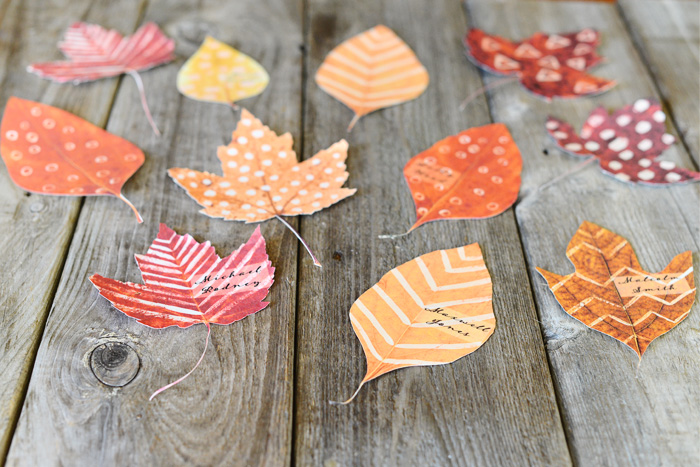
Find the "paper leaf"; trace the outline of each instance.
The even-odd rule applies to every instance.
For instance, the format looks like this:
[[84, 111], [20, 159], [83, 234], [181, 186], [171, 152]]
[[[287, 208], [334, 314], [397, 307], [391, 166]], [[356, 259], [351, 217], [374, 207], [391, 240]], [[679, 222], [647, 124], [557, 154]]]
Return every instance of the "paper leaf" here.
[[[230, 145], [219, 147], [217, 153], [222, 165], [223, 176], [184, 168], [172, 168], [168, 172], [172, 179], [203, 207], [201, 212], [209, 216], [252, 223], [265, 221], [274, 217], [312, 214], [333, 204], [355, 193], [355, 189], [341, 188], [349, 176], [345, 165], [348, 143], [343, 139], [301, 163], [297, 162], [290, 133], [278, 136], [244, 108]], [[320, 265], [312, 254], [315, 264]]]
[[135, 79], [146, 115], [155, 133], [160, 134], [153, 120], [146, 102], [145, 93], [141, 79], [136, 72], [145, 70], [174, 60], [174, 41], [165, 36], [155, 23], [146, 23], [131, 36], [125, 37], [115, 30], [107, 30], [98, 25], [76, 22], [66, 31], [63, 41], [59, 43], [59, 48], [70, 60], [30, 64], [27, 70], [40, 76], [61, 83], [71, 82], [75, 84], [129, 73]]
[[477, 66], [496, 74], [517, 76], [524, 87], [533, 93], [548, 100], [554, 97], [573, 98], [602, 93], [615, 85], [614, 81], [602, 79], [586, 73], [586, 70], [598, 64], [602, 59], [594, 52], [599, 43], [599, 34], [591, 29], [585, 29], [575, 33], [549, 35], [539, 32], [524, 41], [514, 43], [501, 37], [489, 35], [478, 29], [471, 29], [465, 37], [467, 53]]
[[315, 78], [316, 82], [323, 90], [349, 107], [356, 113], [347, 131], [352, 129], [357, 120], [368, 113], [414, 99], [423, 93], [429, 82], [428, 73], [410, 48], [390, 29], [381, 24], [371, 29], [353, 37], [342, 43], [330, 52], [317, 72]]
[[425, 223], [437, 220], [454, 219], [488, 218], [502, 213], [516, 201], [520, 187], [522, 163], [520, 152], [506, 126], [499, 123], [469, 129], [439, 141], [430, 148], [413, 157], [404, 168], [404, 175], [416, 205], [417, 219], [410, 231]]
[[265, 69], [257, 62], [247, 55], [211, 37], [206, 37], [205, 41], [193, 56], [189, 58], [180, 70], [177, 77], [177, 87], [181, 93], [193, 99], [210, 102], [223, 103], [231, 105], [236, 101], [262, 93], [269, 83], [269, 77]]
[[112, 195], [124, 201], [136, 214], [138, 222], [143, 222], [136, 209], [121, 193], [122, 185], [144, 164], [144, 153], [133, 144], [61, 109], [32, 101], [11, 97], [7, 103], [0, 128], [0, 152], [13, 182], [23, 189], [40, 194], [81, 196], [94, 195]]
[[492, 305], [492, 282], [477, 243], [449, 250], [439, 250], [418, 257], [391, 270], [375, 285], [360, 296], [351, 308], [350, 319], [354, 330], [363, 347], [367, 361], [367, 372], [356, 392], [346, 403], [352, 400], [364, 383], [381, 375], [404, 367], [438, 365], [450, 363], [478, 349], [494, 332], [496, 322]]
[[162, 328], [173, 326], [184, 328], [197, 324], [206, 324], [208, 331], [204, 351], [194, 368], [183, 377], [155, 392], [150, 398], [180, 382], [192, 373], [202, 360], [208, 344], [210, 329], [210, 324], [228, 325], [264, 308], [270, 303], [264, 301], [273, 282], [275, 271], [267, 257], [265, 241], [258, 228], [244, 245], [223, 259], [218, 256], [209, 241], [199, 244], [189, 235], [179, 235], [162, 223], [158, 235], [145, 255], [136, 255], [136, 260], [143, 277], [144, 285], [122, 282], [95, 274], [89, 278], [101, 295], [112, 303], [115, 308], [142, 324], [152, 328]]
[[612, 232], [589, 222], [583, 222], [567, 247], [566, 255], [576, 268], [575, 272], [564, 277], [539, 268], [536, 269], [547, 281], [558, 302], [567, 313], [591, 328], [606, 334], [624, 343], [637, 353], [641, 358], [651, 341], [670, 330], [686, 317], [695, 299], [692, 256], [690, 251], [678, 254], [664, 270], [656, 274], [646, 272], [641, 267], [633, 250], [627, 240]]
[[657, 157], [676, 141], [672, 135], [665, 133], [665, 124], [666, 116], [655, 99], [639, 99], [634, 104], [628, 105], [610, 115], [602, 106], [592, 112], [584, 124], [580, 136], [576, 135], [571, 125], [560, 120], [550, 117], [546, 124], [547, 130], [562, 150], [578, 156], [591, 156], [599, 160], [603, 172], [625, 182], [661, 185], [688, 182], [700, 180], [700, 173], [677, 167], [672, 161], [658, 161]]

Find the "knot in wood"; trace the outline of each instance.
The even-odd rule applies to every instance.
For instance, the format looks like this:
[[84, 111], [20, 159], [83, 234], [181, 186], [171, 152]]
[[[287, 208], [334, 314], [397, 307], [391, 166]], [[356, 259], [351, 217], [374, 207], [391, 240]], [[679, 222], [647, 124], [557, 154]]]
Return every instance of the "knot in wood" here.
[[90, 359], [90, 366], [93, 373], [98, 380], [104, 384], [111, 387], [123, 387], [132, 381], [137, 374], [140, 368], [140, 360], [136, 351], [126, 344], [119, 342], [109, 342], [97, 346], [92, 352]]

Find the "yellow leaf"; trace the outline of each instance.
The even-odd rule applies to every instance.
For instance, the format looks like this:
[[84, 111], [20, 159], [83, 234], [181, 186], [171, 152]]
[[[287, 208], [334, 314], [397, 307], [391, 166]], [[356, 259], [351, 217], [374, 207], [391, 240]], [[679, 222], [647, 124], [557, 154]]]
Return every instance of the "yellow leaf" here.
[[208, 36], [198, 50], [183, 66], [178, 73], [177, 82], [178, 90], [183, 94], [193, 99], [211, 102], [224, 103], [231, 105], [235, 102], [242, 99], [260, 94], [266, 88], [269, 81], [269, 77], [265, 69], [257, 62], [247, 55], [213, 38]]

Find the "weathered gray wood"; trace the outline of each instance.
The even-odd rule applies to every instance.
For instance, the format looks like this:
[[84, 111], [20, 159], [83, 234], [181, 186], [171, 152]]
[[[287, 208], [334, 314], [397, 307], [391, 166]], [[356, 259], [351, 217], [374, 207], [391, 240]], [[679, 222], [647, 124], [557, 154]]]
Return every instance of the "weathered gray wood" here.
[[[82, 201], [73, 197], [55, 197], [30, 194], [13, 184], [4, 166], [0, 170], [0, 242], [3, 246], [2, 263], [0, 270], [0, 416], [0, 461], [4, 459], [23, 399], [38, 346], [60, 275]], [[52, 84], [26, 72], [26, 66], [33, 61], [61, 59], [56, 43], [64, 31], [75, 19], [83, 19], [127, 31], [133, 28], [138, 19], [141, 2], [76, 0], [49, 1], [3, 1], [0, 11], [0, 104], [3, 108], [10, 95], [39, 101], [65, 109], [101, 126], [106, 124], [118, 79], [111, 79], [79, 86]]]
[[[136, 323], [111, 307], [86, 280], [93, 273], [135, 282], [142, 281], [132, 255], [147, 250], [162, 221], [181, 233], [191, 233], [198, 241], [211, 240], [220, 255], [228, 254], [246, 240], [256, 226], [211, 219], [198, 213], [199, 207], [167, 177], [166, 168], [179, 166], [219, 171], [216, 147], [228, 140], [237, 120], [226, 106], [197, 102], [178, 95], [174, 81], [181, 61], [142, 73], [154, 116], [164, 134], [156, 138], [144, 120], [134, 83], [125, 79], [116, 98], [108, 129], [137, 143], [147, 154], [146, 164], [127, 185], [131, 200], [140, 208], [146, 223], [137, 226], [131, 213], [107, 199], [90, 199], [85, 202], [36, 362], [27, 397], [8, 458], [8, 465], [288, 465], [291, 453], [291, 420], [297, 241], [282, 225], [272, 222], [261, 227], [277, 274], [268, 308], [228, 327], [214, 326], [208, 355], [190, 378], [148, 403], [150, 393], [187, 372], [202, 352], [206, 330], [203, 325], [182, 329], [152, 330]], [[190, 55], [208, 33], [252, 55], [270, 71], [273, 79], [264, 94], [241, 103], [277, 131], [299, 133], [301, 109], [301, 7], [283, 0], [232, 2], [213, 0], [193, 6], [190, 1], [155, 0], [149, 4], [144, 20], [155, 20], [177, 41], [179, 53]], [[104, 385], [90, 370], [96, 359], [120, 370], [116, 384]], [[122, 343], [122, 354], [93, 357], [93, 350], [107, 343]], [[123, 386], [134, 363], [132, 351], [140, 358], [140, 368], [133, 381]]]
[[[572, 267], [565, 255], [566, 246], [581, 222], [587, 220], [612, 230], [629, 239], [646, 270], [659, 271], [677, 254], [686, 250], [698, 251], [699, 243], [697, 216], [698, 185], [663, 188], [629, 186], [603, 175], [593, 165], [539, 193], [538, 187], [575, 165], [579, 161], [554, 149], [543, 127], [547, 114], [563, 117], [579, 127], [594, 107], [600, 105], [613, 109], [655, 93], [652, 81], [633, 45], [613, 5], [588, 3], [475, 0], [467, 2], [472, 25], [496, 34], [514, 38], [525, 37], [539, 30], [554, 32], [594, 26], [603, 33], [601, 52], [608, 62], [595, 70], [596, 74], [618, 80], [619, 85], [610, 92], [595, 98], [547, 103], [532, 96], [516, 86], [503, 87], [490, 93], [490, 104], [494, 118], [507, 124], [525, 156], [521, 200], [516, 210], [546, 341], [549, 358], [554, 373], [572, 454], [576, 463], [582, 465], [688, 465], [700, 462], [697, 442], [700, 424], [695, 414], [700, 403], [698, 329], [700, 316], [697, 303], [684, 323], [652, 343], [639, 367], [637, 357], [625, 346], [609, 337], [591, 330], [565, 313], [554, 299], [545, 282], [535, 271], [535, 265], [562, 274], [572, 272]], [[681, 145], [675, 145], [664, 157], [688, 166], [692, 162]]]
[[697, 164], [700, 164], [700, 113], [697, 106], [700, 101], [700, 3], [696, 1], [680, 0], [619, 0], [619, 9], [629, 26], [629, 30], [658, 84], [663, 97], [669, 105], [678, 129], [693, 155]]
[[[302, 232], [318, 252], [325, 269], [314, 268], [307, 258], [301, 257], [297, 338], [297, 388], [295, 394], [296, 431], [295, 460], [297, 465], [564, 465], [570, 462], [548, 370], [512, 211], [489, 220], [436, 222], [423, 226], [408, 236], [394, 240], [379, 240], [378, 235], [404, 232], [416, 216], [409, 191], [403, 182], [402, 167], [408, 159], [438, 140], [468, 127], [490, 123], [483, 98], [474, 102], [467, 113], [457, 111], [459, 101], [481, 85], [478, 75], [463, 55], [461, 38], [467, 28], [460, 4], [449, 1], [432, 1], [428, 9], [424, 1], [366, 1], [361, 8], [345, 1], [309, 1], [309, 50], [304, 155], [308, 157], [342, 137], [350, 138], [348, 186], [359, 188], [355, 196], [302, 221]], [[497, 320], [497, 331], [481, 349], [450, 365], [404, 369], [383, 376], [366, 384], [350, 406], [330, 406], [328, 400], [343, 400], [352, 394], [365, 372], [365, 357], [347, 316], [353, 301], [390, 269], [421, 254], [438, 249], [454, 247], [479, 241], [494, 282], [494, 307]], [[345, 129], [352, 115], [348, 109], [321, 90], [311, 79], [323, 59], [335, 44], [379, 23], [389, 26], [413, 48], [430, 73], [431, 83], [425, 94], [414, 101], [368, 115], [347, 135]]]

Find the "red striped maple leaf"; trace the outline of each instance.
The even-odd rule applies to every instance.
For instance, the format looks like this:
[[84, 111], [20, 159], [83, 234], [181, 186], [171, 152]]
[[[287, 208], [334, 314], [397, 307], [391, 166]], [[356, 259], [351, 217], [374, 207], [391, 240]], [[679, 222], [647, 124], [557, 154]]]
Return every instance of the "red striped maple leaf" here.
[[274, 272], [266, 252], [265, 241], [258, 228], [244, 245], [223, 259], [218, 256], [209, 241], [199, 244], [189, 235], [179, 235], [162, 223], [159, 233], [145, 255], [136, 255], [136, 260], [143, 277], [144, 285], [122, 282], [95, 274], [89, 278], [101, 295], [110, 301], [114, 307], [145, 325], [154, 328], [162, 328], [173, 326], [184, 328], [201, 323], [206, 324], [208, 331], [204, 351], [194, 368], [183, 377], [155, 392], [151, 397], [180, 382], [192, 373], [202, 361], [207, 348], [212, 324], [227, 325], [265, 308], [270, 303], [264, 301], [273, 282]]
[[599, 34], [591, 29], [585, 29], [575, 33], [549, 35], [539, 32], [520, 42], [513, 42], [498, 36], [492, 36], [478, 29], [471, 29], [464, 40], [468, 55], [478, 66], [492, 73], [516, 76], [525, 88], [535, 94], [548, 100], [554, 97], [572, 98], [601, 93], [614, 86], [615, 82], [590, 75], [585, 71], [602, 61], [595, 51], [599, 43]]
[[163, 34], [155, 23], [149, 22], [137, 30], [132, 36], [124, 37], [117, 31], [105, 29], [98, 25], [76, 22], [66, 32], [63, 41], [59, 43], [59, 49], [71, 60], [54, 62], [36, 63], [29, 66], [27, 70], [40, 76], [61, 83], [71, 82], [75, 84], [128, 73], [133, 77], [139, 89], [144, 110], [156, 134], [160, 134], [154, 123], [146, 102], [142, 81], [137, 72], [166, 63], [174, 59], [174, 41]]

